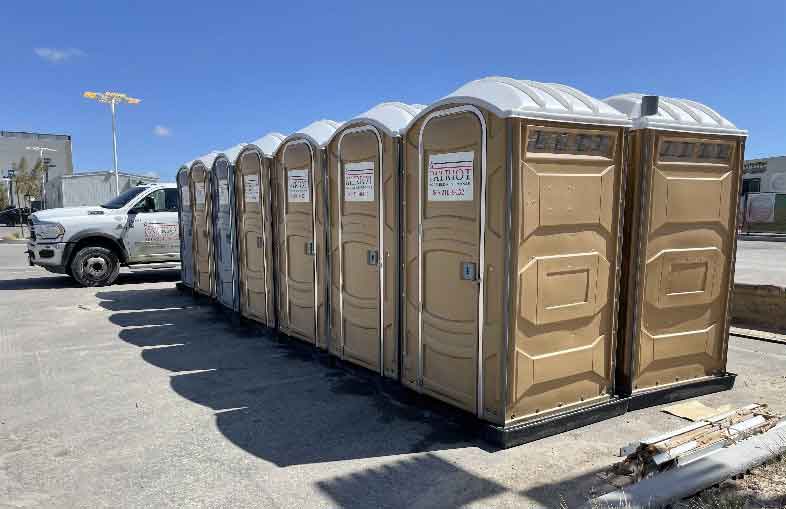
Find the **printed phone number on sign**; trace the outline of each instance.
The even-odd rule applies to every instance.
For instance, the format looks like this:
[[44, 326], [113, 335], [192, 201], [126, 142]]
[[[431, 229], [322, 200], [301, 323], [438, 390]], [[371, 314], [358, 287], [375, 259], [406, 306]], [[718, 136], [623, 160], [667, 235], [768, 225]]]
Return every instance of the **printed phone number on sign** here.
[[474, 152], [464, 152], [462, 153], [438, 154], [430, 156], [428, 171], [428, 200], [433, 201], [470, 201], [474, 199], [474, 179], [473, 170]]

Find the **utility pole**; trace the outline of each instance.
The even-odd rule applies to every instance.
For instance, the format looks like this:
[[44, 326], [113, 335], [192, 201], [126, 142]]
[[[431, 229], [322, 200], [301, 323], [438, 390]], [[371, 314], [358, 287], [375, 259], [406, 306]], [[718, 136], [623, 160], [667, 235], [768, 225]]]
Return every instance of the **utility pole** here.
[[49, 148], [36, 146], [34, 147], [29, 147], [29, 146], [25, 149], [39, 151], [39, 160], [44, 166], [44, 174], [42, 177], [42, 191], [41, 195], [42, 201], [42, 208], [46, 209], [46, 184], [48, 180], [49, 163], [48, 158], [44, 158], [44, 152], [55, 152], [58, 150]]
[[116, 104], [121, 103], [125, 103], [134, 105], [140, 103], [141, 99], [130, 97], [123, 93], [111, 92], [100, 93], [88, 91], [83, 93], [83, 97], [104, 103], [108, 103], [110, 107], [112, 119], [113, 158], [116, 188], [116, 195], [119, 195], [119, 177], [118, 168], [117, 145], [116, 122]]

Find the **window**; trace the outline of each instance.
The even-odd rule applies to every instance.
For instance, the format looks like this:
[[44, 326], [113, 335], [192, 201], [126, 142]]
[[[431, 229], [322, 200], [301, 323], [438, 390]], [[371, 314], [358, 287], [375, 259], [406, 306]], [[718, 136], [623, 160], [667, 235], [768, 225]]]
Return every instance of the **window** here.
[[146, 189], [143, 187], [132, 187], [119, 195], [105, 204], [101, 205], [104, 208], [113, 209], [117, 209], [121, 208], [130, 202], [134, 198]]
[[742, 194], [755, 193], [760, 192], [761, 182], [761, 178], [754, 178], [750, 179], [744, 179], [742, 185]]
[[606, 158], [612, 158], [615, 140], [613, 135], [607, 133], [594, 131], [582, 131], [574, 129], [565, 129], [538, 127], [530, 127], [528, 131], [527, 146], [527, 152], [531, 154], [558, 154], [588, 156], [598, 156]]
[[177, 189], [159, 189], [150, 193], [132, 208], [132, 213], [170, 212], [177, 212], [178, 208], [177, 202], [178, 198], [177, 193]]

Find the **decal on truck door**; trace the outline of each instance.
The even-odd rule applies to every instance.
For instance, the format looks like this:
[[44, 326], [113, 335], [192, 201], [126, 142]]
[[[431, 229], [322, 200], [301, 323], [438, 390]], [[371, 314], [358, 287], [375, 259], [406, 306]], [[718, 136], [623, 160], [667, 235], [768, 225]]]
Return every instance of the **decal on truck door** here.
[[472, 201], [474, 197], [473, 173], [474, 151], [449, 153], [429, 155], [428, 174], [428, 201]]

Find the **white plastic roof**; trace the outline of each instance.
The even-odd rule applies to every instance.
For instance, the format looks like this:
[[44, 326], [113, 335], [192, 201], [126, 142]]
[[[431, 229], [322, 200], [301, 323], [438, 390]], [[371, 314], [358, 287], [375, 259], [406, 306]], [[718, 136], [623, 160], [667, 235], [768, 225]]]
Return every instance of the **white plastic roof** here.
[[[381, 129], [389, 136], [395, 137], [398, 136], [417, 114], [427, 106], [419, 104], [411, 105], [399, 102], [384, 102], [375, 106], [369, 110], [345, 122], [341, 127], [346, 128], [354, 125], [371, 124]], [[343, 129], [337, 129], [328, 140], [326, 144], [331, 142], [334, 137]]]
[[249, 145], [246, 143], [240, 143], [222, 151], [218, 155], [226, 158], [231, 164], [235, 164], [237, 158], [242, 151], [245, 146]]
[[[631, 120], [615, 109], [599, 100], [589, 96], [574, 88], [560, 84], [546, 83], [502, 77], [487, 77], [467, 83], [452, 93], [430, 105], [427, 110], [432, 111], [436, 107], [447, 104], [470, 104], [486, 109], [502, 118], [513, 117], [609, 125], [629, 126]], [[425, 109], [417, 117], [426, 114]]]
[[628, 93], [610, 97], [604, 100], [605, 103], [624, 113], [632, 120], [634, 128], [647, 128], [724, 134], [747, 135], [746, 131], [737, 128], [734, 124], [706, 105], [686, 99], [679, 99], [660, 96], [658, 114], [641, 117], [641, 106], [643, 94], [637, 93]]
[[314, 122], [300, 129], [287, 137], [282, 141], [281, 145], [296, 139], [305, 138], [314, 144], [319, 147], [324, 147], [335, 132], [343, 123], [330, 120], [323, 119]]
[[213, 163], [220, 152], [212, 151], [207, 154], [201, 156], [192, 162], [191, 168], [198, 163], [201, 163], [208, 169], [212, 168]]
[[243, 148], [243, 151], [253, 149], [259, 150], [264, 157], [272, 157], [275, 152], [286, 137], [285, 135], [277, 132], [271, 132], [256, 140], [250, 143]]

